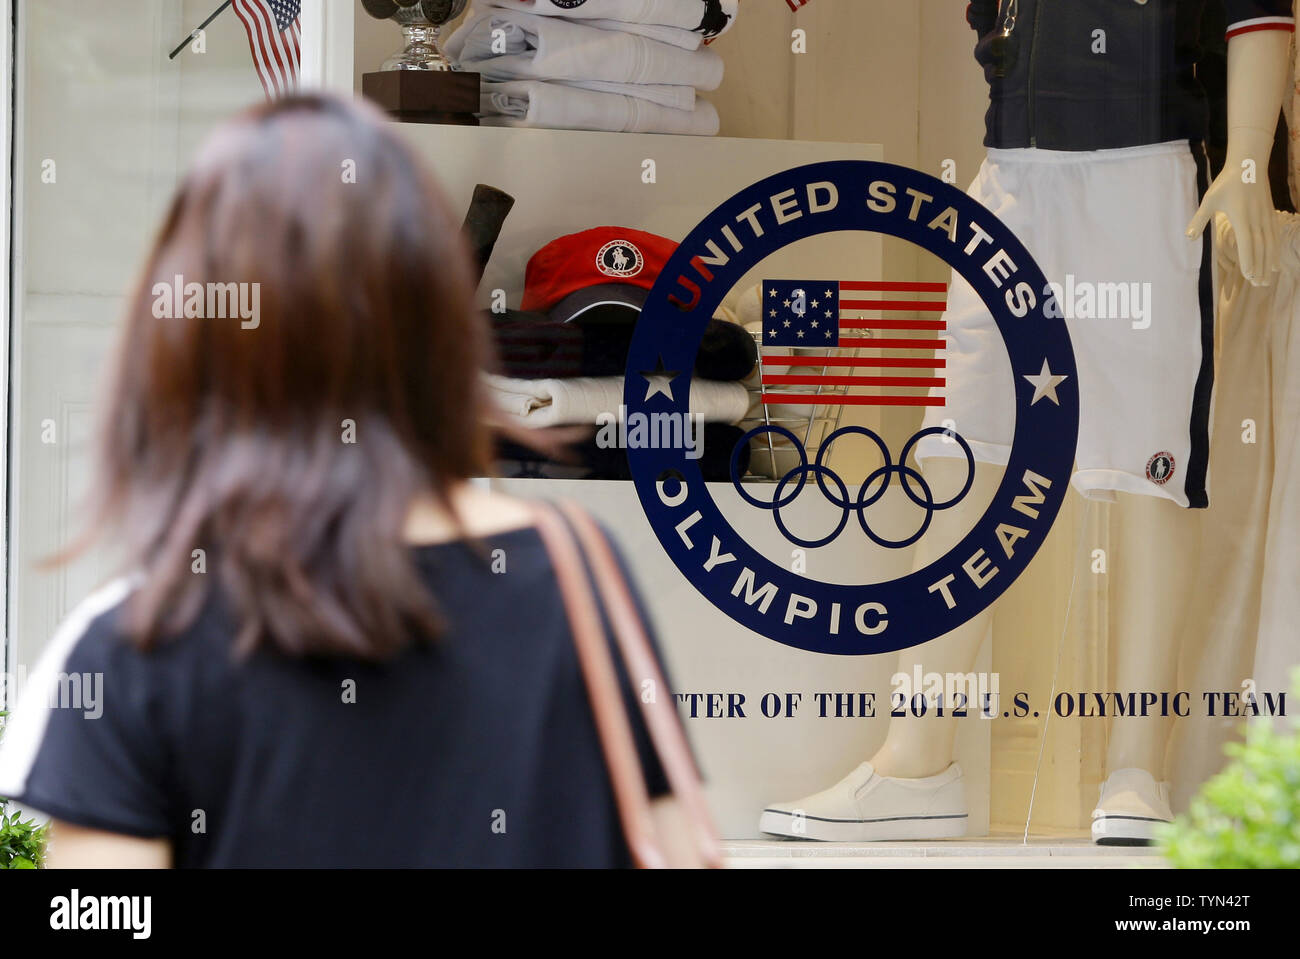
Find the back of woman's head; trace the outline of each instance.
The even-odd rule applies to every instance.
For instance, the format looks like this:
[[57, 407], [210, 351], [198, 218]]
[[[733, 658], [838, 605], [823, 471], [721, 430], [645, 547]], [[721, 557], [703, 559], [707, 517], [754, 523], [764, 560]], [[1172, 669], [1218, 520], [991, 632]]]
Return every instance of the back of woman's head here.
[[438, 620], [401, 535], [412, 497], [426, 490], [445, 505], [450, 485], [486, 470], [488, 456], [479, 373], [487, 358], [486, 333], [474, 309], [471, 262], [448, 206], [412, 154], [376, 111], [325, 96], [301, 96], [250, 111], [219, 128], [205, 144], [171, 204], [128, 310], [101, 434], [98, 533], [112, 528], [141, 582], [127, 605], [126, 625], [145, 646], [191, 622], [214, 579], [238, 622], [241, 651], [268, 643], [287, 652], [385, 657], [417, 634], [432, 634]]

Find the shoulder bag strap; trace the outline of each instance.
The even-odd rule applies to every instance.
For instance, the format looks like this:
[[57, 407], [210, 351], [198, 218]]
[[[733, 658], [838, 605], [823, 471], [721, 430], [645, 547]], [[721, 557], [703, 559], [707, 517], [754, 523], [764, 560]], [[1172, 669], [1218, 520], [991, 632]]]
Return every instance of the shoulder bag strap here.
[[688, 748], [630, 592], [607, 541], [591, 518], [567, 502], [562, 508], [568, 524], [555, 507], [540, 503], [535, 510], [539, 532], [551, 558], [569, 621], [612, 784], [626, 841], [638, 868], [664, 868], [668, 863], [650, 811], [650, 801], [623, 696], [591, 582], [585, 574], [584, 554], [593, 574], [635, 693], [636, 676], [654, 682], [653, 703], [640, 703], [651, 739], [671, 788], [681, 803], [702, 861], [709, 866], [721, 866], [721, 852]]
[[555, 508], [539, 504], [535, 511], [537, 527], [552, 562], [573, 637], [617, 805], [622, 828], [635, 864], [640, 868], [664, 868], [668, 864], [656, 836], [645, 782], [619, 683], [598, 610], [577, 543]]
[[644, 680], [651, 680], [653, 694], [648, 702], [644, 696], [637, 696], [647, 729], [672, 791], [681, 804], [688, 823], [694, 834], [692, 839], [704, 863], [714, 868], [722, 866], [721, 847], [681, 723], [646, 632], [645, 626], [626, 579], [606, 537], [590, 515], [571, 502], [562, 502], [557, 505], [570, 522], [589, 560], [634, 692]]

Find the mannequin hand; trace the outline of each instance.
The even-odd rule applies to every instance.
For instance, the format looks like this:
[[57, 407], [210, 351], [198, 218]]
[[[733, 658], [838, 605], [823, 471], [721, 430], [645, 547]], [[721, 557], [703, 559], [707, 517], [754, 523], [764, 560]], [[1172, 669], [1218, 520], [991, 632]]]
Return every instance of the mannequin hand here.
[[1235, 237], [1231, 226], [1225, 215], [1215, 215], [1211, 225], [1215, 258], [1220, 268], [1224, 270], [1238, 270], [1238, 254]]
[[[1237, 258], [1242, 274], [1254, 285], [1267, 285], [1278, 268], [1278, 246], [1277, 225], [1266, 169], [1257, 163], [1256, 182], [1244, 182], [1242, 170], [1245, 157], [1235, 153], [1229, 155], [1221, 172], [1211, 185], [1187, 229], [1188, 238], [1193, 239], [1200, 235], [1216, 213], [1224, 213], [1236, 236]], [[1252, 152], [1251, 156], [1266, 158], [1271, 148], [1271, 144]]]

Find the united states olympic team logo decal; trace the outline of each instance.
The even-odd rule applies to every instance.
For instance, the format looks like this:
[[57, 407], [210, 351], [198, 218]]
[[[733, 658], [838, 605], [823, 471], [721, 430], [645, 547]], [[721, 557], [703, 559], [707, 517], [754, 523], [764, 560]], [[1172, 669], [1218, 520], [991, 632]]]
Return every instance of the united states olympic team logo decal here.
[[[684, 240], [665, 266], [646, 300], [629, 352], [623, 396], [628, 414], [688, 416], [691, 374], [707, 323], [729, 291], [766, 257], [802, 239], [836, 231], [871, 231], [912, 242], [944, 260], [974, 289], [996, 321], [1011, 363], [1016, 407], [1014, 438], [1003, 478], [979, 522], [944, 556], [898, 579], [856, 585], [820, 581], [788, 568], [756, 550], [727, 522], [704, 482], [698, 460], [681, 447], [629, 447], [628, 463], [645, 513], [663, 548], [690, 583], [729, 618], [774, 641], [811, 651], [847, 655], [889, 652], [925, 643], [956, 628], [989, 606], [1020, 575], [1041, 546], [1065, 498], [1075, 454], [1079, 408], [1074, 356], [1061, 311], [1051, 308], [1047, 282], [1026, 248], [988, 209], [949, 184], [918, 171], [880, 161], [831, 161], [784, 171], [750, 186], [715, 208]], [[975, 465], [969, 445], [955, 430], [922, 429], [897, 451], [864, 426], [836, 429], [811, 457], [787, 429], [799, 463], [771, 484], [741, 484], [733, 461], [733, 486], [748, 507], [769, 512], [789, 543], [814, 550], [841, 535], [856, 520], [864, 549], [894, 549], [911, 545], [924, 535], [932, 516], [960, 501], [970, 489]], [[925, 435], [947, 434], [966, 458], [969, 476], [963, 489], [939, 501], [908, 458]], [[923, 517], [911, 537], [890, 539], [873, 530], [866, 512], [895, 482]], [[785, 525], [780, 512], [802, 494], [822, 497], [841, 513], [836, 527], [827, 537], [805, 538]], [[834, 442], [853, 435], [874, 445], [883, 464], [854, 489], [831, 469], [828, 458]], [[646, 371], [674, 371], [667, 390], [659, 375], [648, 389]], [[822, 291], [781, 289], [782, 301]]]

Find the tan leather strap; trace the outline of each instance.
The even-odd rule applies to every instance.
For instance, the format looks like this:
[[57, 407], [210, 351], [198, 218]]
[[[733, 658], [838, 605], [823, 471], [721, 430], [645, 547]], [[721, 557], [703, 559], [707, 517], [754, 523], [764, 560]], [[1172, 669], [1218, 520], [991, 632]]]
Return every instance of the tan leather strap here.
[[557, 505], [568, 519], [589, 561], [627, 671], [634, 695], [646, 679], [650, 681], [653, 695], [648, 699], [642, 694], [637, 697], [649, 733], [672, 791], [681, 804], [693, 833], [692, 840], [703, 862], [714, 867], [722, 866], [721, 847], [680, 720], [646, 632], [643, 620], [622, 570], [606, 537], [591, 517], [571, 502], [562, 502]]
[[641, 868], [664, 868], [668, 863], [656, 836], [647, 790], [624, 701], [598, 609], [578, 546], [568, 527], [552, 507], [539, 506], [535, 511], [538, 530], [552, 561], [578, 655], [616, 801], [623, 832], [635, 864]]

